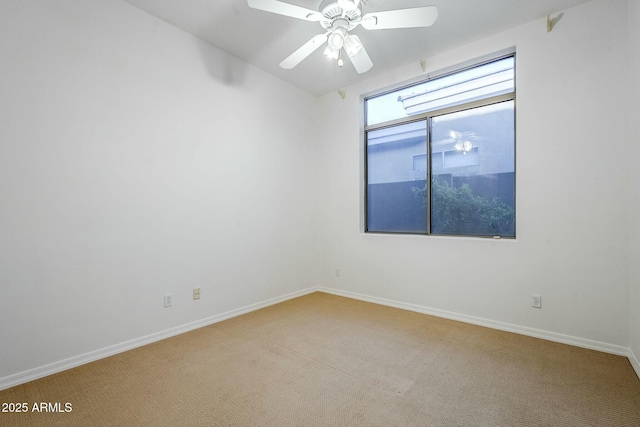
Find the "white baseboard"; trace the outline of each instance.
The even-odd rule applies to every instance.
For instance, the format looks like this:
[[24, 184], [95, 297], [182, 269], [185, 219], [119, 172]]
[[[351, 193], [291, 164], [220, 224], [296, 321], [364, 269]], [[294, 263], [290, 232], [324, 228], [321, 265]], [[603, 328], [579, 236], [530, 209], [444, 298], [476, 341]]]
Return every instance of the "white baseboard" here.
[[171, 337], [232, 318], [244, 314], [317, 291], [317, 288], [310, 288], [267, 300], [206, 318], [128, 341], [52, 363], [47, 365], [4, 377], [0, 379], [0, 390], [12, 387], [85, 364]]
[[638, 358], [630, 348], [627, 356], [631, 364], [639, 378], [640, 378], [640, 362]]
[[[347, 291], [323, 287], [319, 287], [318, 291], [354, 299], [407, 310], [463, 322], [476, 325], [533, 337], [603, 352], [623, 356], [629, 357], [630, 349], [625, 347], [581, 338], [512, 324], [447, 311], [393, 300], [365, 295]], [[636, 360], [636, 373], [640, 373]]]
[[138, 338], [39, 367], [5, 377], [0, 378], [0, 390], [12, 387], [85, 364], [203, 327], [282, 302], [318, 291], [354, 299], [426, 314], [505, 331], [604, 352], [627, 357], [640, 378], [640, 361], [630, 348], [615, 345], [536, 329], [437, 309], [408, 303], [325, 287], [310, 288], [267, 300], [152, 334]]

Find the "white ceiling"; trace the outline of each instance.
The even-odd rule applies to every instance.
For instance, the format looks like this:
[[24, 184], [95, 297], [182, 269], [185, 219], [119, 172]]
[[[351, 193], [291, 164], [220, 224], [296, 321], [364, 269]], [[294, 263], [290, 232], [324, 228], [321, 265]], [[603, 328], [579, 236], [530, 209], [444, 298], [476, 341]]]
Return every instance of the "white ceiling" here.
[[[388, 71], [395, 67], [409, 64], [464, 44], [564, 10], [590, 0], [371, 0], [372, 7], [363, 7], [363, 13], [369, 12], [432, 5], [438, 6], [439, 18], [432, 27], [390, 30], [368, 31], [359, 26], [351, 32], [360, 37], [374, 64], [373, 68], [364, 74], [357, 74], [347, 59], [344, 68], [340, 69], [335, 62], [327, 59], [320, 48], [291, 71], [279, 67], [280, 62], [316, 34], [324, 32], [318, 23], [300, 20], [249, 8], [245, 0], [124, 0], [129, 3], [210, 43], [257, 67], [315, 95], [321, 95]], [[287, 2], [316, 11], [322, 0], [287, 0]]]

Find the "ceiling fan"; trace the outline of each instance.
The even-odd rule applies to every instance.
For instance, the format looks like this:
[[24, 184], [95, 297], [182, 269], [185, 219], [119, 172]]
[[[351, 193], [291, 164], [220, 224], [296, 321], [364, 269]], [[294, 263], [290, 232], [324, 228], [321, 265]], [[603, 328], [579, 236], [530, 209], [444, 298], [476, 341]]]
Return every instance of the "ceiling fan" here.
[[327, 43], [324, 53], [327, 57], [338, 61], [338, 66], [343, 67], [342, 52], [344, 50], [358, 73], [363, 73], [369, 70], [373, 64], [358, 36], [348, 33], [359, 25], [368, 30], [373, 30], [420, 27], [427, 27], [432, 25], [438, 17], [437, 7], [431, 6], [367, 13], [363, 15], [361, 9], [361, 0], [325, 0], [319, 5], [320, 12], [276, 0], [248, 0], [248, 5], [252, 8], [308, 21], [318, 22], [326, 32], [315, 36], [303, 45], [280, 63], [281, 67], [287, 69], [293, 68], [319, 48]]

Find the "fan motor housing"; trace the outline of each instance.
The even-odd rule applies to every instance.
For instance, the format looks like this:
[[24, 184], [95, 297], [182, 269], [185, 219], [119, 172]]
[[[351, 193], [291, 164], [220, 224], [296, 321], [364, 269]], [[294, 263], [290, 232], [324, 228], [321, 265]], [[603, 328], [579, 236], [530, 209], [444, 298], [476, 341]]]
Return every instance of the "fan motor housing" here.
[[[333, 23], [336, 19], [342, 18], [343, 13], [342, 9], [335, 0], [324, 0], [320, 5], [320, 11], [324, 17], [320, 22], [321, 26], [327, 30], [332, 29]], [[346, 20], [349, 25], [345, 28], [349, 31], [357, 26], [357, 25], [362, 15], [359, 5], [358, 7], [345, 13], [344, 20]]]

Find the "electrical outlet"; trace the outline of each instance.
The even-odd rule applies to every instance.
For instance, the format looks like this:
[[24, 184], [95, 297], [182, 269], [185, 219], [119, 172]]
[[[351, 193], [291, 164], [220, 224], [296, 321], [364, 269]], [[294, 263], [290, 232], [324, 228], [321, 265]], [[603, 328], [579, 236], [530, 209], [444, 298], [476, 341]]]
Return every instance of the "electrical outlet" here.
[[335, 276], [339, 277], [340, 275], [340, 270], [339, 268], [335, 268]]
[[193, 288], [193, 300], [197, 300], [200, 299], [200, 288]]
[[531, 306], [535, 308], [541, 308], [541, 295], [532, 294], [531, 297]]
[[170, 294], [165, 294], [164, 297], [164, 308], [171, 307], [173, 303], [173, 296]]

